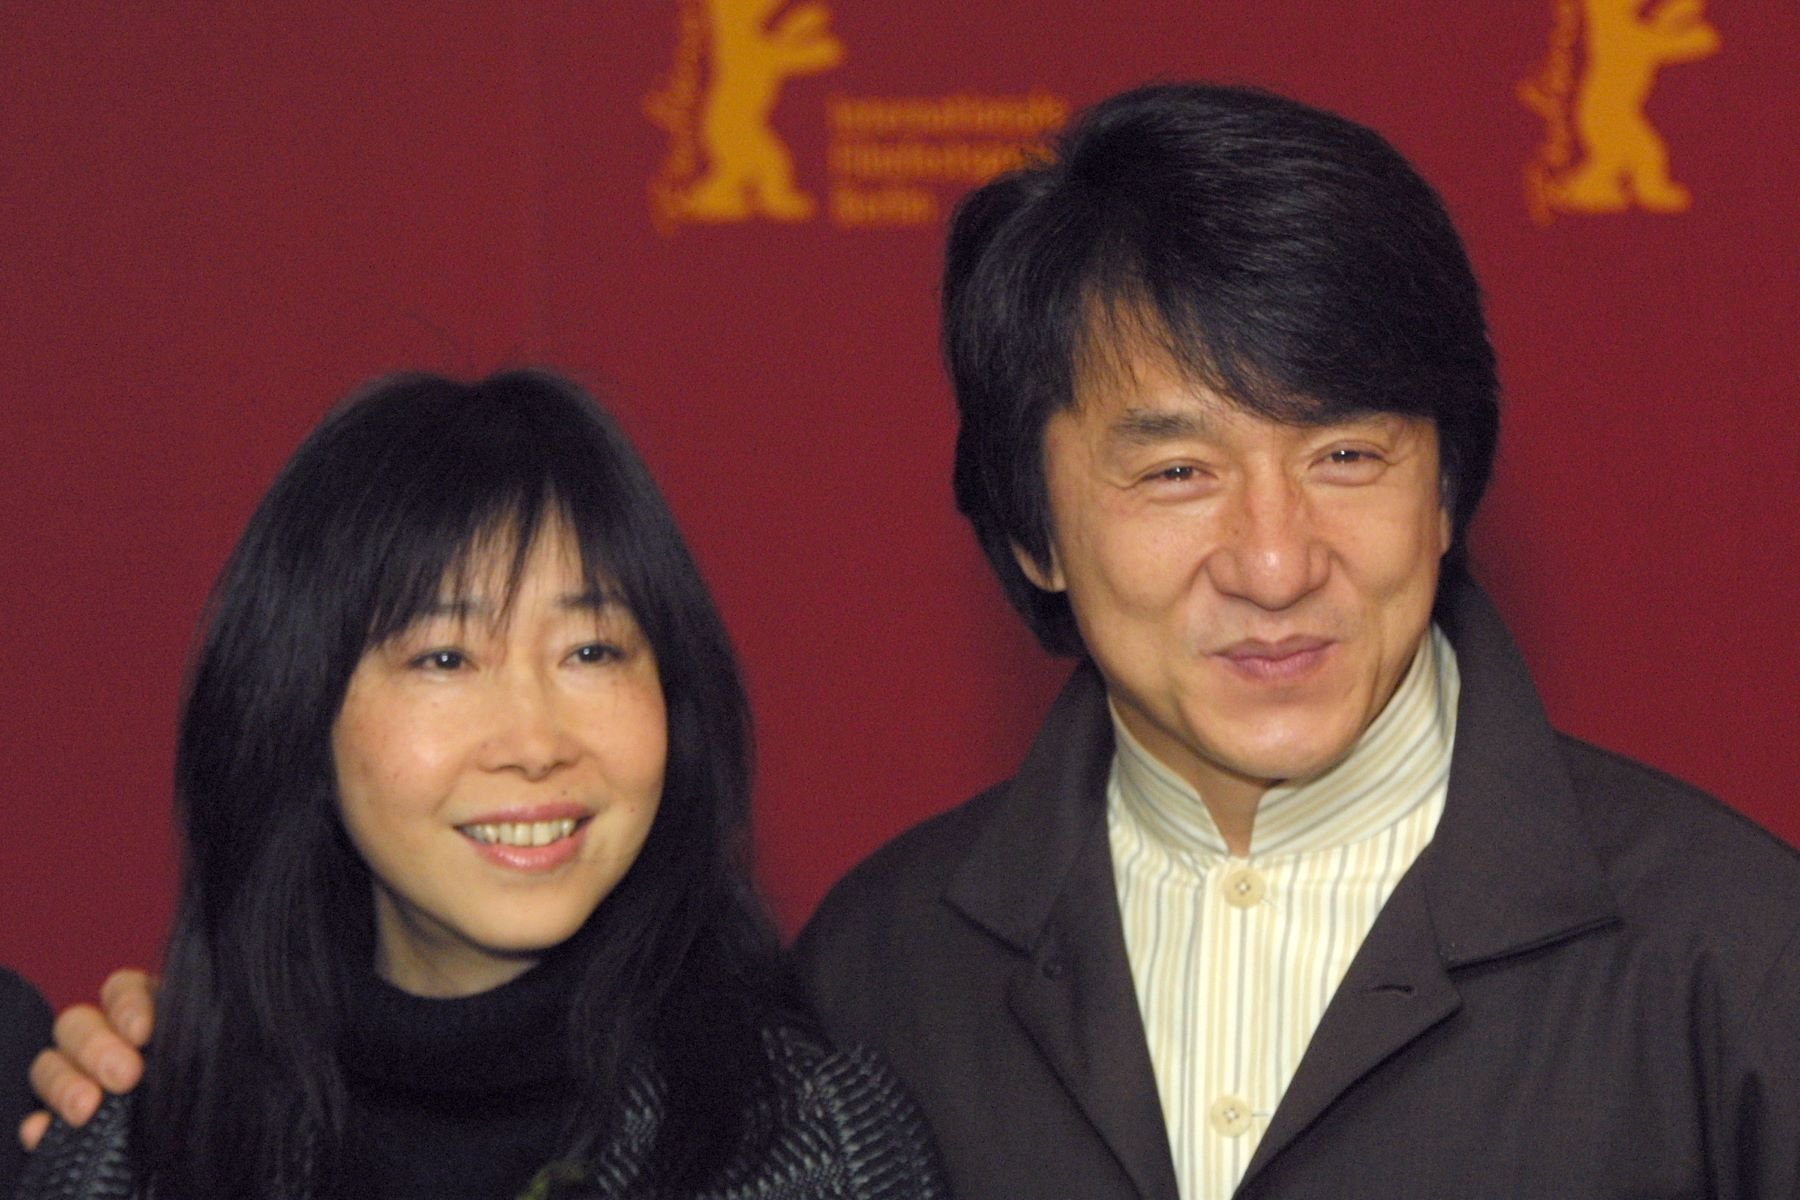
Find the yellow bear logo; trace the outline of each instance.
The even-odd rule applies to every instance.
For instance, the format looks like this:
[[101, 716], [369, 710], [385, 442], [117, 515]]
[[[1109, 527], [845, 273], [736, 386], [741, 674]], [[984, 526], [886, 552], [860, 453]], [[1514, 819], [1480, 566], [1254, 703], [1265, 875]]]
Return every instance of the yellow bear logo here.
[[[1635, 205], [1651, 212], [1680, 212], [1691, 206], [1690, 192], [1669, 176], [1667, 147], [1642, 110], [1661, 67], [1703, 58], [1719, 50], [1720, 34], [1704, 19], [1704, 0], [1662, 0], [1645, 11], [1640, 0], [1559, 0], [1549, 56], [1537, 75], [1518, 86], [1518, 97], [1546, 120], [1547, 139], [1526, 174], [1526, 192], [1534, 219], [1547, 224], [1555, 212], [1613, 213]], [[1577, 42], [1586, 52], [1578, 80], [1575, 68]]]
[[[646, 115], [672, 133], [671, 153], [651, 188], [652, 211], [665, 231], [678, 221], [729, 222], [760, 216], [785, 221], [805, 220], [815, 214], [816, 202], [795, 186], [792, 155], [769, 123], [783, 83], [790, 77], [828, 70], [843, 61], [843, 44], [829, 32], [829, 8], [819, 2], [797, 4], [772, 24], [768, 22], [787, 0], [687, 0], [682, 9], [681, 37], [675, 68], [661, 90], [645, 100]], [[706, 63], [704, 97], [698, 88], [702, 60]]]

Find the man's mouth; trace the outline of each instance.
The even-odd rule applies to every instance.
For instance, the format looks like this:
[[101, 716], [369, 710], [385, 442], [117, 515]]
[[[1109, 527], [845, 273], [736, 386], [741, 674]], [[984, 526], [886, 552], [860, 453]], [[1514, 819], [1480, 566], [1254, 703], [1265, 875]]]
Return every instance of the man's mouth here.
[[1294, 683], [1312, 672], [1325, 658], [1334, 643], [1330, 639], [1315, 636], [1297, 635], [1275, 641], [1248, 639], [1229, 645], [1217, 654], [1236, 671], [1252, 679], [1272, 683]]

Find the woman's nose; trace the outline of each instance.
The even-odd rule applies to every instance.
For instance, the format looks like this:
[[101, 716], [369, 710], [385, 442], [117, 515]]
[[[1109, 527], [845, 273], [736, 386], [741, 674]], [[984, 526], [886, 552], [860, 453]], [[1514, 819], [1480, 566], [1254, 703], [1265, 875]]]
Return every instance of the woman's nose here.
[[484, 749], [484, 766], [491, 770], [513, 770], [532, 780], [545, 778], [579, 756], [579, 744], [573, 735], [553, 685], [534, 673], [497, 683], [492, 705], [491, 723]]

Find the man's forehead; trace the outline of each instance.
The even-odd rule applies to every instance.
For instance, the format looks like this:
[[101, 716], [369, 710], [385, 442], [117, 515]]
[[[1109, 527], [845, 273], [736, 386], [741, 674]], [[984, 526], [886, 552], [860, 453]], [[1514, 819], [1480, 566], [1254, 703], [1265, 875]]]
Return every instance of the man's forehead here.
[[[1111, 422], [1120, 421], [1134, 429], [1153, 430], [1158, 424], [1183, 423], [1187, 429], [1166, 432], [1204, 432], [1235, 419], [1260, 417], [1259, 407], [1244, 403], [1200, 334], [1177, 335], [1146, 304], [1118, 301], [1090, 303], [1076, 355], [1070, 408]], [[1277, 407], [1298, 412], [1320, 406], [1303, 397], [1293, 397]], [[1260, 381], [1253, 378], [1242, 381], [1251, 387]], [[1247, 374], [1241, 363], [1236, 374]]]
[[1136, 390], [1149, 380], [1185, 379], [1209, 384], [1217, 373], [1211, 358], [1199, 345], [1187, 346], [1147, 304], [1133, 301], [1093, 299], [1085, 307], [1075, 348], [1073, 385], [1078, 404], [1085, 394], [1119, 389]]
[[1178, 355], [1168, 338], [1143, 327], [1141, 323], [1104, 322], [1088, 328], [1076, 363], [1070, 409], [1080, 416], [1112, 422], [1124, 420], [1134, 424], [1175, 421], [1202, 423], [1226, 420], [1242, 407], [1222, 392], [1216, 371], [1196, 351]]
[[1067, 416], [1093, 433], [1121, 443], [1153, 443], [1182, 438], [1216, 438], [1245, 425], [1272, 424], [1298, 430], [1351, 425], [1375, 426], [1391, 430], [1406, 427], [1431, 428], [1435, 422], [1403, 413], [1334, 403], [1326, 399], [1271, 387], [1252, 404], [1227, 389], [1218, 370], [1199, 347], [1178, 351], [1171, 338], [1144, 318], [1113, 318], [1090, 322], [1078, 361]]
[[1183, 439], [1217, 440], [1256, 426], [1276, 426], [1294, 431], [1351, 426], [1397, 431], [1403, 427], [1430, 427], [1430, 421], [1397, 413], [1359, 408], [1341, 408], [1305, 397], [1292, 397], [1275, 413], [1269, 413], [1220, 391], [1209, 383], [1178, 372], [1170, 365], [1144, 361], [1133, 372], [1093, 379], [1089, 387], [1079, 388], [1065, 415], [1071, 423], [1085, 428], [1089, 435], [1124, 444], [1152, 444]]

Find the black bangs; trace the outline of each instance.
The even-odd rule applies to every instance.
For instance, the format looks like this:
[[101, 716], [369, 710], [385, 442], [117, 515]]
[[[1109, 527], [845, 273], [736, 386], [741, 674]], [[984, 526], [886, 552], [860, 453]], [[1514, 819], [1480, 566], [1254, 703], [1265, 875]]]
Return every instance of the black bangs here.
[[323, 569], [342, 584], [341, 635], [356, 638], [359, 650], [392, 637], [451, 595], [467, 594], [476, 573], [505, 561], [501, 606], [509, 608], [535, 541], [551, 526], [571, 530], [579, 547], [583, 573], [595, 588], [613, 590], [612, 546], [632, 504], [610, 487], [617, 472], [605, 430], [566, 395], [545, 393], [552, 381], [533, 374], [513, 373], [470, 385], [426, 376], [387, 380], [344, 405], [295, 459], [295, 474], [313, 465], [311, 522]]

